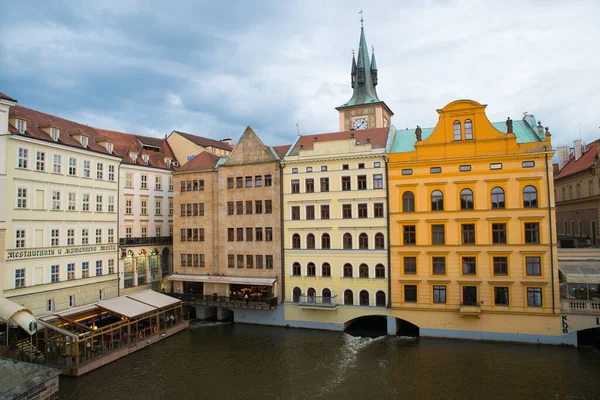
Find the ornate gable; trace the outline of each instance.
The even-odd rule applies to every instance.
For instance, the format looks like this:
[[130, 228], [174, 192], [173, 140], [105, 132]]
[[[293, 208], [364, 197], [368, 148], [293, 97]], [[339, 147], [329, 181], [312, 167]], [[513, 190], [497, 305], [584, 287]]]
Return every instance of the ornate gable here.
[[225, 166], [249, 164], [255, 164], [273, 162], [277, 161], [277, 159], [269, 147], [265, 146], [252, 129], [248, 125], [228, 159], [224, 164]]

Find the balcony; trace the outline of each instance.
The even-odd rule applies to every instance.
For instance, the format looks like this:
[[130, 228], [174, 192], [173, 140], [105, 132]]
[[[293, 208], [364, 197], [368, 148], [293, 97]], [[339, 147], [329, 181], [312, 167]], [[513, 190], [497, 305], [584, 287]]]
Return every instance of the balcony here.
[[246, 299], [239, 297], [218, 296], [210, 295], [184, 294], [180, 293], [167, 293], [171, 296], [182, 300], [185, 304], [192, 305], [217, 306], [229, 308], [249, 309], [258, 310], [271, 310], [278, 307], [278, 301], [277, 297], [269, 298], [252, 298]]
[[481, 314], [481, 310], [480, 303], [478, 302], [462, 302], [460, 306], [459, 313], [461, 317], [469, 316], [473, 316], [477, 318], [480, 318]]
[[148, 245], [173, 245], [173, 236], [160, 236], [158, 237], [147, 237], [125, 238], [121, 238], [119, 241], [120, 246], [125, 246]]
[[338, 307], [336, 296], [329, 297], [300, 295], [297, 301], [299, 308], [308, 309], [331, 310], [336, 310]]
[[561, 311], [570, 313], [583, 314], [591, 314], [600, 315], [600, 301], [596, 300], [587, 300], [565, 299], [561, 299]]

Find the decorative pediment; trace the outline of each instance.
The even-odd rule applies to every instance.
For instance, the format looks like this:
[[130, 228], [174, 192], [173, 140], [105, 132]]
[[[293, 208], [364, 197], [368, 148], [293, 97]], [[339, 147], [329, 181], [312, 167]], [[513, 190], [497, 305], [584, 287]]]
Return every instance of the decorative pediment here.
[[240, 139], [224, 165], [233, 165], [250, 164], [263, 163], [277, 161], [276, 157], [268, 146], [264, 145], [249, 125], [242, 135]]

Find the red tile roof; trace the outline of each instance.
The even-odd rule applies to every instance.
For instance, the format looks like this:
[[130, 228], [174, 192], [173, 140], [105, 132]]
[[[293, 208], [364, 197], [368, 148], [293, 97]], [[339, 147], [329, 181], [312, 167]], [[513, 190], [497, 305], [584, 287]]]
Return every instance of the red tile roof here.
[[17, 100], [1, 92], [0, 93], [0, 100], [9, 100], [7, 101], [17, 102]]
[[600, 143], [600, 139], [585, 145], [586, 150], [584, 154], [576, 161], [572, 153], [568, 162], [557, 174], [555, 174], [554, 179], [557, 180], [587, 169], [595, 165], [598, 155], [598, 147]]
[[[96, 141], [100, 142], [104, 139], [108, 139], [114, 142], [114, 153], [123, 158], [123, 163], [165, 169], [173, 169], [172, 165], [168, 166], [164, 159], [169, 157], [172, 161], [176, 161], [171, 149], [166, 140], [164, 139], [150, 137], [96, 128], [96, 132], [94, 136]], [[161, 149], [159, 151], [149, 150], [143, 148], [143, 144]], [[143, 161], [142, 155], [149, 155], [148, 165]], [[136, 153], [137, 157], [135, 161], [130, 157], [129, 153]]]
[[220, 157], [208, 151], [203, 151], [197, 155], [191, 160], [182, 167], [178, 169], [178, 172], [184, 172], [197, 171], [211, 169], [215, 168], [220, 158]]
[[210, 146], [230, 151], [235, 147], [224, 142], [191, 134], [178, 131], [174, 131], [172, 132], [177, 133], [191, 141], [196, 144], [203, 147], [208, 147]]
[[354, 135], [355, 139], [362, 144], [366, 144], [368, 140], [371, 143], [372, 149], [385, 148], [387, 141], [389, 130], [389, 128], [375, 128], [363, 130], [357, 130], [338, 132], [320, 134], [304, 135], [296, 142], [293, 149], [291, 150], [290, 155], [294, 156], [299, 154], [300, 146], [303, 146], [303, 150], [312, 149], [315, 138], [319, 141], [328, 141], [346, 139], [351, 138], [351, 135]]
[[280, 159], [283, 159], [291, 146], [290, 144], [286, 145], [274, 146], [272, 147]]
[[[9, 131], [14, 134], [38, 139], [54, 143], [54, 140], [45, 132], [38, 127], [50, 125], [57, 127], [60, 131], [58, 143], [68, 146], [80, 148], [84, 148], [79, 141], [72, 137], [73, 134], [82, 134], [87, 136], [94, 137], [96, 133], [94, 128], [65, 119], [17, 105], [10, 108], [10, 117], [18, 117], [27, 120], [27, 128], [25, 133], [21, 133], [13, 126], [9, 126]], [[87, 149], [100, 153], [108, 154], [107, 150], [93, 140], [89, 140]]]

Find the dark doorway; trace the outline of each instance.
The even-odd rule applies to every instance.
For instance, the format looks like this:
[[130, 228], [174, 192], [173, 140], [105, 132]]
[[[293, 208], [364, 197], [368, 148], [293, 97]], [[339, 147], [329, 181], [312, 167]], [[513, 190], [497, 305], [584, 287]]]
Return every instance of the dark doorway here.
[[593, 347], [600, 348], [600, 328], [591, 328], [583, 330], [577, 332], [577, 342], [578, 346]]
[[387, 333], [387, 319], [383, 316], [364, 316], [351, 321], [347, 325], [344, 332], [354, 336], [375, 338], [373, 337], [385, 336]]

